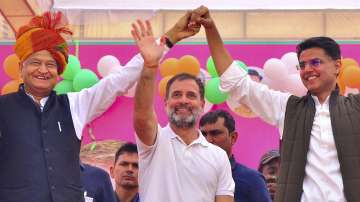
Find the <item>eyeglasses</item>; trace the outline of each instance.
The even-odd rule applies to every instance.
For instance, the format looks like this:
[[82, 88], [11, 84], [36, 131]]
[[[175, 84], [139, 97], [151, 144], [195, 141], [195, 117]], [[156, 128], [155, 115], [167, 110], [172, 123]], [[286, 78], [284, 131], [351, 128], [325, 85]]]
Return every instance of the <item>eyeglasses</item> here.
[[324, 63], [323, 62], [322, 60], [318, 58], [313, 58], [315, 59], [312, 59], [306, 62], [306, 61], [299, 62], [298, 66], [297, 64], [297, 69], [300, 70], [304, 70], [307, 64], [312, 68], [316, 68], [320, 66], [320, 65]]

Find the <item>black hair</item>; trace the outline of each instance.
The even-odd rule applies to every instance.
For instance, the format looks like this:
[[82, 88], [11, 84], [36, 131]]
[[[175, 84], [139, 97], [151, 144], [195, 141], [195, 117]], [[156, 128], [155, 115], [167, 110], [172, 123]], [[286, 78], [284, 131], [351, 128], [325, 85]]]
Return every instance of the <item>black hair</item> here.
[[324, 50], [326, 54], [332, 58], [334, 60], [340, 59], [341, 57], [341, 53], [340, 48], [337, 42], [331, 38], [321, 36], [323, 37], [314, 37], [306, 39], [299, 44], [298, 44], [296, 48], [297, 56], [299, 58], [301, 53], [305, 50], [312, 48], [320, 48]]
[[219, 118], [224, 118], [224, 125], [230, 133], [235, 131], [235, 121], [233, 117], [232, 117], [230, 113], [224, 110], [218, 109], [220, 110], [217, 110], [211, 111], [202, 116], [199, 123], [200, 127], [206, 125], [204, 124], [209, 124], [216, 123]]
[[174, 82], [178, 80], [178, 81], [189, 80], [194, 80], [198, 86], [199, 87], [199, 91], [201, 100], [204, 100], [204, 91], [205, 93], [204, 85], [200, 79], [190, 74], [186, 73], [180, 73], [171, 78], [168, 82], [166, 86], [166, 99], [167, 99], [169, 95], [169, 91], [171, 86]]
[[117, 162], [118, 159], [120, 155], [124, 154], [125, 153], [135, 153], [137, 154], [138, 152], [136, 144], [129, 142], [124, 144], [117, 150], [117, 152], [115, 154], [115, 161], [113, 162]]

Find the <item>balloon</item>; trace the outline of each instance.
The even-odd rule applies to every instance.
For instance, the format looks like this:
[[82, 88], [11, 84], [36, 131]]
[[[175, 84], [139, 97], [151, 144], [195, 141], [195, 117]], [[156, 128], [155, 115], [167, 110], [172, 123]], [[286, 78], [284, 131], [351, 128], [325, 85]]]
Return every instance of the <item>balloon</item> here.
[[288, 73], [288, 71], [284, 63], [280, 60], [276, 58], [271, 58], [266, 61], [264, 65], [264, 72], [266, 76], [267, 77], [274, 80], [283, 79], [287, 77]]
[[123, 95], [126, 97], [127, 97], [131, 98], [135, 96], [135, 94], [137, 83], [135, 83], [132, 87], [128, 89], [128, 91]]
[[88, 88], [96, 84], [99, 80], [96, 74], [90, 70], [88, 69], [81, 69], [81, 71], [76, 74], [73, 81], [73, 89], [78, 92], [79, 91], [85, 88]]
[[251, 111], [250, 108], [245, 105], [239, 103], [234, 100], [230, 97], [227, 99], [226, 103], [230, 109], [232, 111], [236, 114], [242, 117], [248, 118], [252, 118], [256, 117], [256, 114]]
[[197, 76], [202, 82], [204, 85], [209, 79], [210, 81], [211, 77], [209, 73], [205, 70], [201, 68], [198, 76]]
[[342, 65], [342, 67], [353, 66], [359, 66], [358, 62], [355, 60], [351, 58], [343, 58], [345, 59], [341, 59]]
[[359, 89], [355, 88], [350, 88], [346, 87], [345, 94], [345, 96], [348, 96], [348, 94], [359, 94]]
[[158, 86], [159, 93], [161, 97], [165, 97], [166, 93], [166, 87], [168, 82], [173, 76], [171, 75], [169, 76], [167, 76], [163, 78], [162, 79], [159, 83]]
[[108, 75], [109, 74], [112, 67], [117, 66], [121, 66], [120, 62], [119, 61], [115, 56], [110, 55], [106, 55], [102, 57], [101, 57], [97, 64], [97, 70], [100, 76], [104, 77]]
[[285, 88], [285, 91], [297, 96], [301, 97], [302, 96], [306, 95], [307, 91], [306, 87], [304, 86], [302, 82], [299, 74], [291, 74], [293, 75], [289, 75], [288, 78], [284, 84]]
[[247, 65], [243, 62], [239, 60], [235, 60], [236, 63], [243, 69], [247, 72], [248, 70]]
[[213, 78], [207, 82], [205, 86], [205, 96], [208, 101], [214, 104], [219, 104], [223, 102], [227, 99], [228, 95], [228, 93], [224, 93], [220, 91], [219, 87], [220, 83], [220, 79], [218, 78]]
[[216, 70], [214, 62], [211, 56], [210, 56], [207, 61], [207, 69], [209, 74], [214, 78], [218, 77], [218, 74]]
[[175, 58], [168, 58], [161, 63], [159, 68], [160, 74], [163, 77], [174, 75], [177, 73], [178, 69], [178, 62], [179, 60]]
[[199, 74], [200, 70], [200, 63], [196, 57], [189, 55], [185, 55], [181, 57], [178, 62], [178, 70], [177, 74], [182, 73], [186, 73], [190, 74], [194, 76], [196, 76]]
[[63, 80], [58, 83], [57, 84], [54, 89], [58, 95], [61, 94], [65, 94], [69, 92], [73, 92], [74, 91], [73, 86], [73, 81], [65, 80]]
[[285, 65], [290, 75], [291, 74], [298, 74], [299, 72], [297, 68], [298, 63], [299, 64], [297, 56], [298, 55], [294, 52], [289, 52], [285, 54], [281, 57], [281, 60]]
[[80, 71], [81, 67], [80, 62], [76, 56], [70, 55], [69, 54], [68, 63], [64, 71], [60, 76], [66, 80], [73, 80], [76, 74]]
[[342, 75], [346, 86], [352, 88], [356, 88], [360, 87], [360, 68], [357, 66], [347, 66], [344, 70], [343, 75]]
[[7, 76], [8, 76], [12, 79], [16, 80], [20, 78], [20, 69], [19, 65], [20, 61], [16, 55], [17, 54], [13, 54], [6, 57], [3, 63], [4, 70]]
[[19, 85], [22, 83], [21, 80], [12, 80], [8, 82], [2, 87], [1, 94], [2, 95], [8, 94], [10, 93], [17, 92], [19, 88]]
[[271, 89], [279, 91], [285, 92], [284, 87], [284, 82], [285, 84], [284, 80], [273, 80], [266, 77], [265, 76], [261, 82], [262, 83], [266, 85]]

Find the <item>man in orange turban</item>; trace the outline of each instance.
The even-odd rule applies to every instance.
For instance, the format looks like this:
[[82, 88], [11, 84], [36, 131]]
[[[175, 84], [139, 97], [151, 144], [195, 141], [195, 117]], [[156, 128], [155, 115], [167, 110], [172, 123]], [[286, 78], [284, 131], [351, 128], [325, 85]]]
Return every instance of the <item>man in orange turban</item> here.
[[[77, 202], [84, 201], [84, 194], [80, 179], [79, 150], [84, 126], [100, 115], [112, 104], [116, 97], [125, 93], [138, 79], [144, 63], [140, 53], [133, 57], [120, 71], [114, 72], [90, 88], [74, 93], [69, 93], [57, 96], [53, 89], [57, 82], [59, 74], [63, 72], [66, 66], [68, 57], [68, 46], [61, 34], [71, 34], [62, 14], [48, 12], [43, 15], [34, 17], [28, 24], [20, 28], [16, 36], [15, 52], [20, 59], [21, 76], [24, 82], [19, 88], [18, 92], [0, 96], [0, 202]], [[183, 17], [166, 33], [168, 45], [194, 34], [192, 30], [188, 30], [189, 14]]]

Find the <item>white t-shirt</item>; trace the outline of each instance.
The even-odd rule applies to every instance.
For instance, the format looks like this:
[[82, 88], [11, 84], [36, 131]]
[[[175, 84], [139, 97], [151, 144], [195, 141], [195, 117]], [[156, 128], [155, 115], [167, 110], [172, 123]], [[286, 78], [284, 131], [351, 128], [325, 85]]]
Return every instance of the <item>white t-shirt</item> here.
[[146, 202], [213, 202], [216, 195], [226, 195], [233, 196], [235, 185], [232, 176], [230, 163], [226, 152], [219, 147], [207, 142], [199, 130], [199, 138], [195, 140], [189, 145], [186, 145], [180, 137], [176, 135], [169, 125], [164, 128], [158, 127], [158, 132], [154, 145], [148, 146], [144, 144], [137, 137], [137, 143], [139, 151], [139, 189], [141, 201]]

